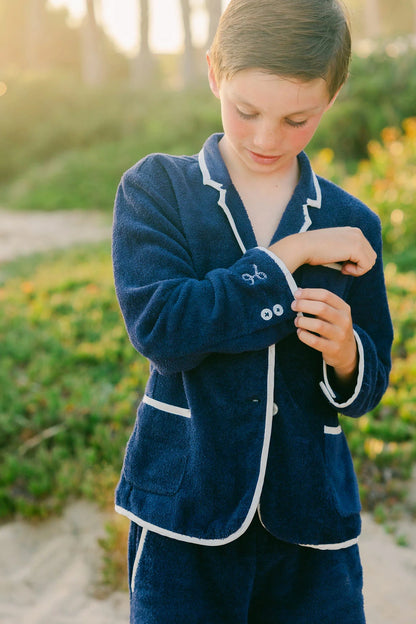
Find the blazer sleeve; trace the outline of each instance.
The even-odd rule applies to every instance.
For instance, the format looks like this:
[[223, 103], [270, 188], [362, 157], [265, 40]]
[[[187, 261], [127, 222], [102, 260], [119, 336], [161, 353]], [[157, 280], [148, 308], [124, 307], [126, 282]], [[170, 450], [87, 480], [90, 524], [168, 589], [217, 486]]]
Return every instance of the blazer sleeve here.
[[[189, 246], [185, 236], [177, 203], [167, 175], [157, 175], [157, 185], [151, 168], [137, 166], [124, 174], [117, 192], [114, 214], [112, 254], [116, 292], [129, 337], [134, 347], [153, 362], [160, 371], [166, 374], [192, 369], [211, 353], [235, 353], [266, 348], [295, 331], [294, 322], [295, 314], [291, 309], [295, 284], [291, 275], [281, 261], [261, 248], [250, 249], [228, 267], [213, 269], [201, 278], [196, 275]], [[215, 240], [204, 242], [215, 246]]]
[[352, 280], [352, 286], [347, 300], [350, 305], [359, 358], [357, 382], [352, 395], [348, 398], [340, 396], [333, 388], [331, 381], [331, 369], [324, 364], [323, 370], [324, 380], [320, 385], [323, 392], [332, 405], [345, 415], [356, 417], [371, 411], [380, 401], [388, 385], [391, 366], [391, 349], [393, 338], [393, 329], [388, 305], [382, 259], [382, 241], [380, 220], [372, 213], [372, 221], [374, 225], [371, 235], [362, 227], [377, 254], [377, 259], [373, 268], [363, 276]]

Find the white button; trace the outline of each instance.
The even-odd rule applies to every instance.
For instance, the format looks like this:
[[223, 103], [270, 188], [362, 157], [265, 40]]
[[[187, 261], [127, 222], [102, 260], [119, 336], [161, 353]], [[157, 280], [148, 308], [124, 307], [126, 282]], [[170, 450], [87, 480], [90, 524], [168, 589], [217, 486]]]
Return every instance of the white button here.
[[279, 304], [276, 304], [273, 308], [273, 313], [278, 317], [283, 315], [284, 311], [283, 307]]
[[278, 407], [276, 403], [274, 403], [273, 406], [273, 416], [277, 415], [278, 411]]
[[270, 321], [273, 317], [273, 313], [271, 309], [266, 308], [262, 310], [261, 314], [261, 318], [266, 321]]

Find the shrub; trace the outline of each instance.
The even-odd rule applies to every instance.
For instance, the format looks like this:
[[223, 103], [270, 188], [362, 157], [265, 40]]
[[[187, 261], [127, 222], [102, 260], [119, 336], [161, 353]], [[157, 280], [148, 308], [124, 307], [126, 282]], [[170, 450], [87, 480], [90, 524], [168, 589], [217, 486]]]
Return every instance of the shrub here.
[[401, 51], [399, 42], [390, 42], [384, 47], [376, 50], [365, 58], [354, 55], [351, 67], [351, 75], [331, 110], [325, 115], [311, 144], [311, 149], [314, 153], [327, 146], [334, 151], [336, 159], [344, 162], [350, 169], [355, 161], [366, 157], [368, 141], [378, 138], [384, 127], [391, 126], [400, 127], [403, 120], [415, 114], [416, 73], [416, 50], [409, 45], [403, 45]]
[[395, 336], [392, 353], [393, 357], [393, 364], [389, 387], [379, 406], [372, 412], [356, 421], [344, 418], [342, 424], [349, 440], [359, 477], [362, 498], [365, 508], [373, 510], [382, 503], [391, 509], [404, 501], [406, 492], [406, 481], [412, 476], [412, 469], [416, 461], [416, 386], [414, 382], [416, 378], [416, 273], [400, 274], [394, 264], [388, 264], [386, 268], [386, 279], [388, 288], [389, 302], [395, 330]]
[[415, 208], [416, 188], [416, 118], [409, 118], [403, 121], [403, 131], [395, 128], [387, 128], [383, 130], [379, 141], [372, 140], [368, 146], [368, 158], [360, 162], [354, 175], [347, 176], [345, 167], [335, 160], [333, 151], [327, 148], [319, 152], [314, 159], [314, 167], [318, 173], [334, 181], [360, 199], [380, 215], [383, 227], [384, 254], [386, 261], [394, 262], [401, 270], [413, 270], [416, 264], [416, 249], [414, 243], [416, 228], [416, 212]]

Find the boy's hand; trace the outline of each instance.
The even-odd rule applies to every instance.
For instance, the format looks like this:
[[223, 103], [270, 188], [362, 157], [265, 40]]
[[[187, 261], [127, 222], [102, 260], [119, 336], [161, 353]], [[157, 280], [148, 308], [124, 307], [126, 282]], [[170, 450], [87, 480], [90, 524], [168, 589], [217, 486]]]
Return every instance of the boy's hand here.
[[322, 289], [311, 289], [299, 289], [295, 294], [295, 300], [291, 306], [294, 311], [311, 315], [312, 317], [298, 315], [295, 320], [299, 339], [307, 345], [321, 352], [324, 360], [330, 366], [334, 368], [336, 376], [341, 385], [349, 385], [355, 378], [358, 361], [357, 347], [353, 331], [351, 312], [349, 305], [332, 292]]
[[309, 231], [295, 234], [282, 239], [270, 247], [270, 250], [278, 256], [292, 273], [303, 264], [322, 265], [333, 263], [341, 263], [344, 275], [361, 276], [371, 269], [375, 263], [377, 255], [359, 228], [351, 227], [337, 227]]

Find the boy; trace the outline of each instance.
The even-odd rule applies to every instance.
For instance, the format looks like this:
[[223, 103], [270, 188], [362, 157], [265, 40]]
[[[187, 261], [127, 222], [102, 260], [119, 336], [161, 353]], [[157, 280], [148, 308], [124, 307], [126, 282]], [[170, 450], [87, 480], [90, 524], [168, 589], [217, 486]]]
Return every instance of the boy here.
[[360, 500], [350, 455], [337, 413], [358, 417], [376, 406], [388, 385], [392, 331], [382, 274], [380, 220], [359, 201], [313, 173], [303, 150], [347, 77], [351, 35], [339, 0], [232, 0], [223, 15], [208, 58], [210, 88], [221, 103], [224, 133], [209, 137], [198, 156], [182, 157], [154, 154], [142, 160], [122, 177], [115, 205], [113, 252], [116, 289], [131, 342], [150, 362], [150, 376], [129, 443], [116, 496], [116, 510], [130, 518], [129, 559], [132, 623], [241, 624], [250, 622], [295, 624], [361, 624], [364, 620], [361, 568], [357, 544], [360, 528]]

